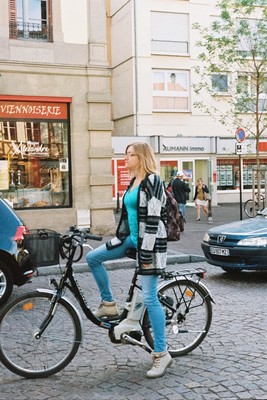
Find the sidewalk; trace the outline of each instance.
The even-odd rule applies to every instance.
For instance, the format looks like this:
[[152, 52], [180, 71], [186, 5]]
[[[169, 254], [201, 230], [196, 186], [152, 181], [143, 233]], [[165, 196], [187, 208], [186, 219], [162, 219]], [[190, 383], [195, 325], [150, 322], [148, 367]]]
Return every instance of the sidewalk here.
[[[212, 211], [213, 217], [213, 223], [209, 224], [201, 209], [201, 221], [195, 221], [196, 217], [196, 212], [195, 207], [187, 206], [185, 230], [180, 237], [180, 241], [168, 242], [168, 254], [167, 263], [170, 264], [181, 263], [198, 262], [204, 260], [201, 244], [205, 232], [213, 226], [221, 225], [230, 222], [240, 220], [240, 208], [239, 204], [224, 204], [213, 207]], [[131, 268], [135, 267], [135, 261], [127, 258], [105, 263], [107, 270], [113, 270], [123, 268]], [[37, 271], [37, 276], [60, 273], [60, 268], [57, 266], [40, 267]], [[85, 253], [80, 261], [75, 264], [75, 272], [81, 272], [88, 271], [88, 267], [85, 260], [86, 248], [85, 249]], [[96, 247], [110, 239], [110, 236], [104, 236], [102, 242], [91, 242], [90, 244]], [[115, 217], [117, 222], [119, 218], [119, 212]], [[243, 215], [243, 219], [248, 218]]]

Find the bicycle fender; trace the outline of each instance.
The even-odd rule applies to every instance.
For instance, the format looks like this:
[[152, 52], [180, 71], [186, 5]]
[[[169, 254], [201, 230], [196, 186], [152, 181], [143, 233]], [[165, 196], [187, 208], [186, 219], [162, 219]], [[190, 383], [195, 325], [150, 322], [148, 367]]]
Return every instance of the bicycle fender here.
[[205, 283], [204, 285], [201, 281], [199, 282], [198, 283], [206, 293], [207, 295], [214, 304], [215, 304], [215, 302], [212, 296], [210, 290], [206, 287]]
[[160, 290], [170, 283], [179, 281], [183, 281], [187, 280], [193, 283], [193, 284], [197, 284], [202, 288], [206, 295], [207, 296], [209, 297], [211, 301], [215, 304], [215, 303], [209, 290], [201, 281], [197, 282], [192, 279], [185, 278], [181, 276], [180, 278], [176, 279], [175, 278], [167, 281], [163, 281], [159, 283], [158, 287], [158, 291]]
[[[67, 297], [63, 296], [62, 295], [61, 299], [64, 302], [68, 303], [68, 304], [73, 310], [77, 315], [82, 329], [82, 336], [81, 345], [83, 342], [84, 335], [83, 332], [84, 332], [83, 325], [83, 321], [82, 319], [79, 311], [72, 303]], [[54, 291], [50, 289], [37, 288], [36, 291], [40, 293], [47, 293], [52, 295], [53, 296], [55, 295], [55, 291]]]

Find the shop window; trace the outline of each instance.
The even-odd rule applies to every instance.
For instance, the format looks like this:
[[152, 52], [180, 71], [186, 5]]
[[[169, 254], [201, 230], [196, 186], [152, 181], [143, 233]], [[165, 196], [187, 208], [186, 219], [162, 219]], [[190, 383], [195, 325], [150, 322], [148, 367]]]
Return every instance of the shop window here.
[[[257, 186], [257, 182], [256, 165], [256, 161], [255, 159], [251, 159], [249, 160], [243, 160], [243, 188], [246, 189], [252, 189], [252, 179], [254, 175], [254, 184], [256, 188]], [[260, 162], [260, 167], [261, 171], [260, 178], [260, 182], [261, 188], [265, 188], [265, 177], [267, 160], [265, 159], [261, 159]]]
[[188, 54], [189, 50], [189, 18], [188, 14], [183, 14], [163, 12], [151, 12], [151, 49], [152, 53], [177, 54]]
[[[68, 104], [44, 103], [35, 103], [0, 101], [0, 130], [1, 137], [0, 156], [0, 189], [2, 196], [8, 200], [15, 209], [57, 207], [71, 207], [71, 186], [69, 142], [70, 138], [68, 115]], [[32, 117], [43, 115], [43, 119], [38, 121]], [[18, 120], [7, 120], [9, 113], [12, 119], [16, 116]], [[22, 122], [22, 113], [25, 120]]]
[[218, 159], [217, 162], [217, 189], [220, 190], [230, 190], [239, 189], [240, 185], [240, 178], [239, 163], [238, 159]]
[[160, 161], [160, 175], [167, 189], [168, 186], [171, 182], [176, 176], [178, 169], [177, 161], [171, 160], [167, 160], [169, 161]]
[[[240, 178], [239, 159], [217, 159], [217, 186], [218, 190], [240, 190]], [[256, 159], [242, 159], [243, 177], [243, 189], [252, 189], [252, 184], [253, 170], [256, 171]], [[261, 187], [263, 188], [265, 185], [265, 176], [267, 160], [262, 158], [260, 161], [260, 168], [262, 169], [261, 178]], [[254, 171], [255, 187], [257, 186], [256, 175]]]
[[52, 0], [10, 0], [10, 20], [9, 24], [10, 28], [10, 38], [15, 39], [37, 40], [52, 41]]
[[187, 71], [153, 71], [153, 111], [189, 111], [189, 75]]

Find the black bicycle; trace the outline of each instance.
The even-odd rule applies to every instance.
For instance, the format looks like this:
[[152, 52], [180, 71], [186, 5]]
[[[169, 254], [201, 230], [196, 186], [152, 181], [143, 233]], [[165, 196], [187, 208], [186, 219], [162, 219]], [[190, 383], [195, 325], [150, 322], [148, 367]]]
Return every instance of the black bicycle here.
[[[10, 371], [27, 378], [43, 378], [59, 372], [68, 365], [76, 354], [82, 342], [82, 321], [79, 311], [66, 296], [66, 290], [71, 291], [78, 301], [84, 314], [89, 320], [100, 328], [107, 330], [111, 342], [116, 343], [137, 345], [150, 353], [152, 352], [154, 340], [148, 313], [143, 303], [141, 288], [138, 282], [138, 267], [134, 271], [132, 280], [128, 293], [125, 305], [119, 316], [110, 319], [106, 318], [98, 319], [87, 305], [80, 287], [73, 274], [73, 263], [82, 252], [82, 247], [88, 239], [101, 240], [98, 236], [92, 235], [86, 230], [81, 230], [71, 227], [68, 234], [63, 236], [60, 241], [60, 254], [67, 259], [66, 265], [59, 281], [51, 279], [54, 289], [40, 289], [23, 295], [6, 306], [1, 313], [0, 320], [0, 360]], [[208, 333], [212, 318], [212, 298], [210, 293], [201, 281], [205, 274], [205, 269], [196, 269], [192, 271], [177, 271], [163, 272], [158, 289], [158, 295], [166, 316], [166, 336], [168, 349], [172, 357], [182, 356], [190, 352], [200, 345]]]

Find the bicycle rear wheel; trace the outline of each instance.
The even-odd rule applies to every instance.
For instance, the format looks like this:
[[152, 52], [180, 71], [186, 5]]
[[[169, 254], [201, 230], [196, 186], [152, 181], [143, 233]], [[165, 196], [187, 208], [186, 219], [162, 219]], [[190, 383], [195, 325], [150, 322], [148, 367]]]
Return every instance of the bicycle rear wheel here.
[[260, 207], [261, 208], [258, 203], [258, 202], [255, 201], [253, 206], [253, 200], [251, 199], [249, 200], [247, 200], [244, 205], [244, 211], [246, 215], [250, 218], [251, 218], [255, 217], [258, 211], [260, 211]]
[[[196, 282], [185, 279], [184, 280], [172, 281], [165, 284], [159, 291], [159, 298], [165, 312], [166, 320], [166, 342], [168, 350], [172, 357], [182, 356], [194, 350], [205, 338], [210, 328], [212, 317], [212, 306], [210, 297], [206, 290]], [[143, 329], [145, 338], [152, 349], [154, 346], [153, 333], [151, 327], [147, 310], [146, 311], [144, 317]]]
[[47, 317], [53, 295], [49, 293], [34, 292], [26, 294], [12, 302], [2, 311], [0, 319], [0, 360], [9, 370], [21, 376], [28, 378], [42, 378], [47, 377], [60, 371], [69, 364], [77, 352], [82, 339], [82, 329], [79, 317], [75, 309], [65, 299], [60, 299], [53, 317], [39, 339], [36, 335], [41, 325]]

